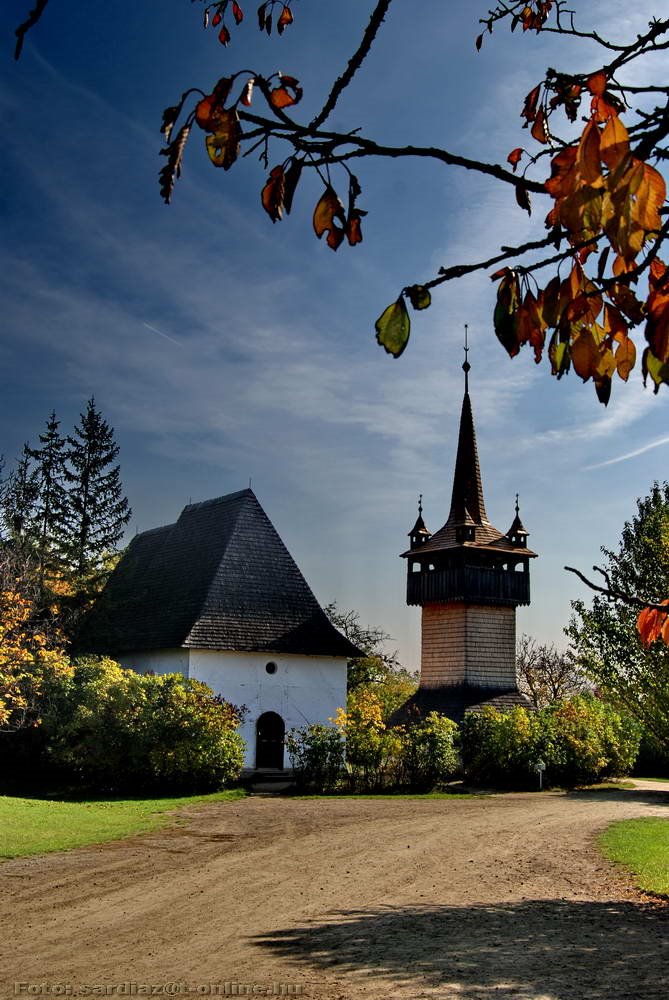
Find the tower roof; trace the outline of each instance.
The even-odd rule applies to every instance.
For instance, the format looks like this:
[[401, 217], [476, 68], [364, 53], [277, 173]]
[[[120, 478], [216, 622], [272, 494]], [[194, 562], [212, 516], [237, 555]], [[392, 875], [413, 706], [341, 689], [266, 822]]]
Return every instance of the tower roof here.
[[249, 489], [185, 507], [176, 523], [135, 536], [90, 613], [84, 620], [75, 646], [82, 652], [116, 653], [181, 647], [353, 657], [361, 652], [331, 624], [253, 492]]
[[[511, 530], [506, 536], [491, 524], [486, 511], [472, 408], [468, 388], [468, 377], [471, 367], [467, 359], [463, 365], [465, 376], [465, 390], [462, 405], [450, 511], [446, 523], [423, 544], [418, 551], [422, 554], [463, 547], [467, 548], [498, 549], [517, 552], [519, 547], [513, 544], [509, 537]], [[532, 556], [536, 554], [523, 547], [523, 553]], [[404, 556], [415, 555], [416, 550], [409, 550]]]

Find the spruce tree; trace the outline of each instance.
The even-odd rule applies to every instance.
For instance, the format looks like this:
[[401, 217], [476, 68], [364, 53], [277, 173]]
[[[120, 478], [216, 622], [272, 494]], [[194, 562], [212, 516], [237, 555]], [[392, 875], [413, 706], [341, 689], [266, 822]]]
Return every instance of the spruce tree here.
[[120, 481], [120, 466], [113, 464], [120, 450], [115, 442], [113, 429], [102, 417], [92, 396], [72, 435], [67, 435], [66, 466], [65, 474], [68, 491], [67, 527], [63, 550], [75, 587], [81, 594], [91, 595], [98, 589], [106, 571], [104, 559], [113, 553], [131, 516], [131, 511]]
[[32, 549], [35, 541], [36, 515], [36, 507], [40, 492], [39, 471], [31, 462], [28, 443], [23, 446], [22, 456], [17, 462], [15, 470], [3, 481], [0, 499], [0, 531], [4, 540], [25, 549]]
[[59, 432], [60, 422], [53, 410], [46, 424], [45, 433], [39, 436], [40, 448], [32, 448], [27, 445], [23, 456], [36, 462], [37, 482], [37, 497], [33, 509], [31, 530], [34, 540], [34, 548], [40, 585], [44, 585], [46, 576], [61, 569], [61, 552], [66, 519], [67, 497], [65, 487], [65, 439]]

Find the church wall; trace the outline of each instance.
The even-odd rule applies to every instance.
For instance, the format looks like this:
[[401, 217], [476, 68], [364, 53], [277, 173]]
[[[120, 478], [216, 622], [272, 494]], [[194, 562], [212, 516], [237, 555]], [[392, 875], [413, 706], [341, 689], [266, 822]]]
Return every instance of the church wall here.
[[[286, 730], [315, 723], [328, 724], [338, 708], [346, 706], [346, 658], [340, 658], [283, 654], [227, 652], [191, 648], [189, 660], [189, 676], [204, 681], [216, 692], [235, 705], [244, 705], [249, 709], [240, 731], [247, 744], [245, 767], [255, 767], [255, 728], [258, 717], [266, 711], [276, 712], [284, 719]], [[265, 668], [269, 661], [277, 664], [277, 672], [269, 675]], [[284, 764], [289, 767], [288, 757], [285, 753]]]
[[488, 687], [514, 688], [516, 684], [515, 648], [516, 642], [515, 608], [511, 607], [473, 605], [456, 602], [449, 604], [433, 604], [422, 607], [421, 686], [426, 687], [466, 683]]
[[181, 648], [123, 654], [115, 658], [122, 666], [133, 669], [140, 673], [152, 672], [157, 675], [162, 675], [170, 673], [179, 673], [186, 677], [188, 676], [189, 650]]

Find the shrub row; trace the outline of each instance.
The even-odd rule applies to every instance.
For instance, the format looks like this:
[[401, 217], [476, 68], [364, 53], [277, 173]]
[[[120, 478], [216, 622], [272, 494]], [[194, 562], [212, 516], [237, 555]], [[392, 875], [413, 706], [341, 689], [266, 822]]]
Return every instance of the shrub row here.
[[6, 776], [11, 762], [18, 779], [42, 773], [46, 782], [55, 780], [105, 792], [162, 791], [197, 791], [219, 789], [236, 781], [243, 765], [244, 742], [237, 731], [239, 712], [215, 694], [204, 683], [175, 674], [161, 676], [143, 675], [121, 667], [107, 658], [77, 661], [69, 670], [41, 679], [38, 724], [27, 730], [2, 735], [0, 739], [0, 761]]
[[286, 742], [299, 787], [326, 792], [343, 787], [359, 791], [378, 791], [384, 789], [426, 791], [444, 786], [458, 774], [473, 784], [510, 788], [536, 787], [538, 765], [543, 765], [546, 784], [571, 787], [631, 773], [639, 746], [639, 726], [593, 696], [583, 695], [557, 702], [536, 713], [520, 706], [504, 713], [491, 708], [467, 715], [460, 727], [445, 717], [433, 712], [420, 722], [406, 727], [391, 727], [384, 721], [380, 701], [370, 690], [357, 690], [349, 700], [348, 711], [339, 710], [333, 726], [311, 726], [291, 731]]

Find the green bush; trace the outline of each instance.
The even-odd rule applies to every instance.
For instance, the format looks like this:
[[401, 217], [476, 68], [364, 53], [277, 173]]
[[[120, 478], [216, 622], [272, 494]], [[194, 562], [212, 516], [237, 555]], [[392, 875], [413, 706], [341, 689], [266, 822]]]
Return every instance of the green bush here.
[[460, 726], [460, 749], [466, 778], [476, 784], [491, 785], [497, 787], [526, 787], [537, 780], [534, 765], [541, 759], [545, 759], [545, 748], [538, 714], [519, 706], [503, 713], [487, 705], [480, 713], [468, 713]]
[[338, 729], [332, 726], [314, 724], [300, 729], [292, 729], [287, 735], [285, 741], [297, 786], [301, 790], [309, 789], [318, 792], [334, 791], [341, 779], [345, 766], [345, 749], [343, 737]]
[[458, 731], [458, 725], [446, 717], [432, 711], [424, 720], [403, 730], [397, 764], [397, 779], [399, 784], [417, 792], [430, 791], [443, 785], [454, 777], [459, 768], [459, 755], [455, 744]]
[[590, 695], [580, 695], [570, 699], [556, 702], [544, 709], [540, 714], [544, 732], [549, 738], [551, 749], [549, 762], [550, 768], [549, 776], [551, 783], [570, 787], [598, 782], [605, 778], [622, 776], [631, 773], [638, 752], [641, 733], [637, 723], [616, 711], [613, 707]]
[[88, 786], [108, 790], [143, 790], [196, 791], [222, 788], [238, 778], [243, 762], [244, 742], [236, 730], [240, 718], [235, 709], [213, 693], [206, 684], [180, 675], [144, 676], [106, 659], [75, 662], [73, 671], [47, 692], [43, 715], [45, 752], [50, 763], [66, 775]]
[[592, 695], [580, 695], [556, 702], [536, 713], [519, 706], [505, 713], [488, 707], [480, 713], [467, 715], [461, 726], [460, 742], [463, 764], [467, 778], [475, 783], [503, 787], [530, 787], [537, 783], [535, 765], [542, 759], [546, 766], [545, 779], [547, 784], [572, 787], [630, 773], [639, 748], [640, 732], [635, 723]]

